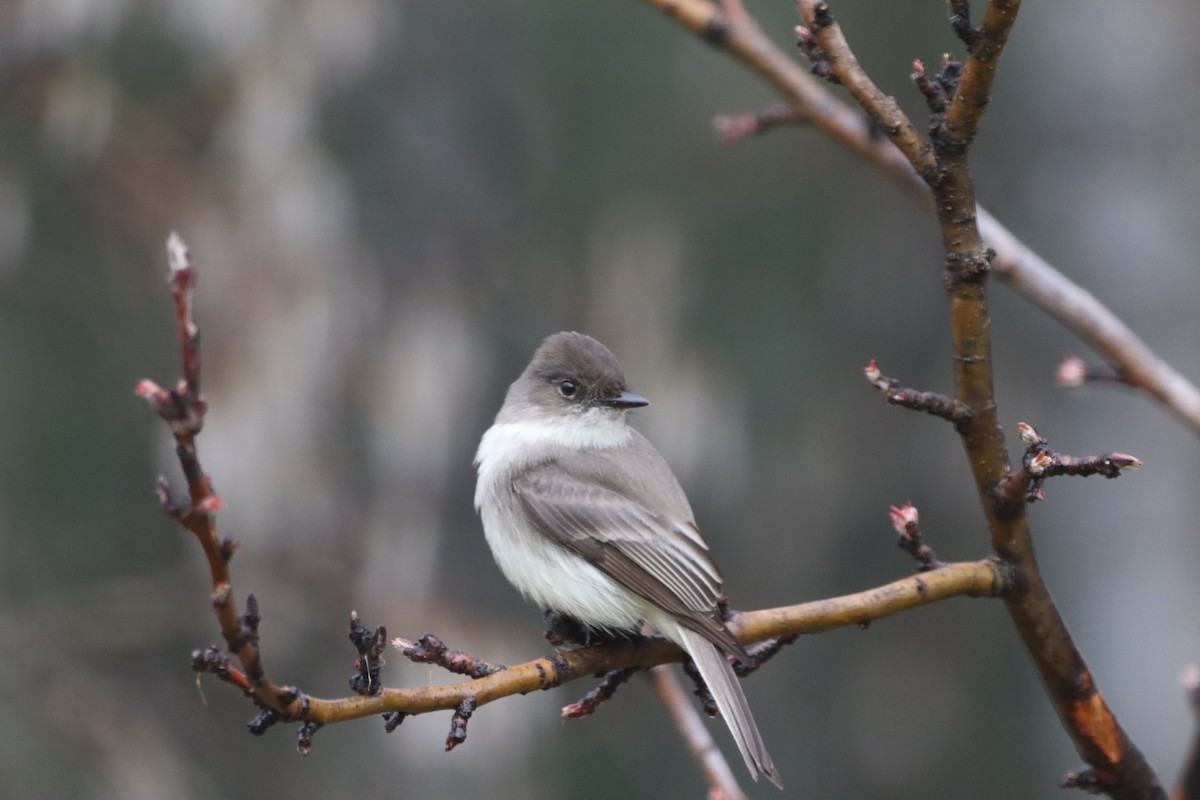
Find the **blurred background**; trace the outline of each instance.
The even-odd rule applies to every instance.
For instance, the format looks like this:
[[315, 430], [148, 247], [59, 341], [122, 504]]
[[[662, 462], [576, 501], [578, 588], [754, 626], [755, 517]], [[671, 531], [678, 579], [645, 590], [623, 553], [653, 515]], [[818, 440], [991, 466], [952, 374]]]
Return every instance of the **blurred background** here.
[[[11, 0], [0, 7], [0, 566], [0, 794], [7, 798], [494, 797], [702, 797], [706, 786], [645, 681], [635, 680], [590, 719], [562, 722], [557, 710], [591, 688], [587, 682], [483, 707], [464, 746], [442, 753], [449, 713], [411, 719], [389, 736], [376, 719], [322, 729], [308, 758], [296, 755], [293, 725], [249, 737], [250, 705], [227, 685], [190, 673], [189, 651], [218, 639], [199, 547], [157, 510], [152, 479], [161, 471], [181, 485], [167, 430], [131, 392], [142, 376], [170, 385], [180, 374], [163, 245], [171, 228], [185, 236], [197, 266], [208, 423], [198, 445], [227, 507], [219, 525], [243, 544], [233, 565], [236, 593], [260, 598], [265, 662], [276, 679], [328, 698], [346, 694], [354, 652], [344, 636], [350, 610], [402, 637], [431, 631], [483, 658], [510, 664], [545, 654], [540, 610], [522, 602], [493, 565], [472, 507], [474, 446], [539, 340], [558, 329], [586, 330], [614, 348], [634, 389], [655, 401], [634, 422], [666, 454], [688, 491], [736, 608], [782, 605], [865, 589], [912, 573], [886, 520], [888, 504], [916, 503], [928, 541], [945, 560], [981, 558], [988, 544], [961, 448], [947, 424], [887, 406], [861, 377], [868, 358], [915, 387], [950, 390], [950, 351], [937, 228], [899, 192], [812, 129], [789, 129], [725, 148], [710, 129], [714, 114], [755, 110], [775, 98], [756, 78], [639, 2], [515, 2]], [[1178, 77], [1200, 74], [1200, 6], [1184, 0], [1061, 2], [1027, 5], [1014, 32], [973, 159], [980, 199], [1027, 243], [1101, 298], [1182, 373], [1200, 379], [1200, 109]], [[1118, 481], [1056, 479], [1031, 514], [1046, 577], [1110, 704], [1169, 785], [1194, 728], [1177, 676], [1200, 657], [1200, 441], [1159, 407], [1131, 390], [1055, 388], [1052, 372], [1067, 351], [1098, 361], [1064, 329], [997, 283], [992, 314], [1001, 416], [1017, 453], [1016, 422], [1029, 421], [1065, 453], [1133, 452], [1148, 466]], [[791, 798], [1060, 797], [1057, 780], [1078, 762], [999, 603], [961, 598], [857, 629], [804, 638], [746, 686]], [[943, 5], [860, 0], [833, 6], [862, 63], [920, 120], [923, 108], [907, 77], [913, 60], [957, 50]], [[392, 687], [447, 682], [448, 675], [392, 657], [384, 678]], [[782, 44], [797, 21], [789, 3], [747, 3]], [[712, 731], [741, 777], [741, 764], [718, 720]], [[751, 797], [780, 796], [742, 778]]]

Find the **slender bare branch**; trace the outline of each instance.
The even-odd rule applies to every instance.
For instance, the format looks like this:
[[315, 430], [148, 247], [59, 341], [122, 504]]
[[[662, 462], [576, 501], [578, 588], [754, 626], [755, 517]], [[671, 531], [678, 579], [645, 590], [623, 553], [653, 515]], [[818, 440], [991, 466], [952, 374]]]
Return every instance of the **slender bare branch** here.
[[669, 667], [659, 666], [648, 671], [651, 681], [668, 711], [677, 730], [700, 767], [709, 785], [708, 800], [747, 800], [721, 751], [716, 745], [710, 733], [675, 673]]

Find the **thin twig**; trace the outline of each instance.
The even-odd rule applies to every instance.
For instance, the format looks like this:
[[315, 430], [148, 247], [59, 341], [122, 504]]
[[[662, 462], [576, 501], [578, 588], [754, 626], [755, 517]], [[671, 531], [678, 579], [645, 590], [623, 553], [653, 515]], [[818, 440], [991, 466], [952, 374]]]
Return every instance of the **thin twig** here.
[[708, 800], [745, 800], [745, 796], [727, 762], [694, 706], [690, 701], [675, 672], [665, 665], [649, 670], [650, 679], [669, 713], [676, 728], [693, 756], [699, 764], [709, 786]]
[[861, 67], [846, 41], [826, 2], [822, 0], [797, 0], [796, 4], [816, 41], [823, 51], [833, 73], [871, 118], [921, 175], [931, 182], [936, 174], [936, 163], [931, 149], [893, 97], [887, 95], [880, 90]]

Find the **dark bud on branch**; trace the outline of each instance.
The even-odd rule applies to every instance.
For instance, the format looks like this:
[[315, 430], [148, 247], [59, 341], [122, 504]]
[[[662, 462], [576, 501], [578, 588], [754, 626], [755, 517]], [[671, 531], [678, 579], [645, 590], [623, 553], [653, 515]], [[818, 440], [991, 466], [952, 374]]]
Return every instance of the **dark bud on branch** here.
[[314, 734], [322, 727], [321, 723], [310, 721], [302, 724], [299, 729], [297, 735], [297, 750], [302, 755], [308, 755], [312, 748]]
[[252, 735], [259, 736], [263, 735], [272, 726], [280, 721], [281, 717], [279, 713], [270, 709], [264, 709], [246, 725]]
[[472, 696], [462, 701], [452, 717], [450, 733], [447, 737], [445, 748], [447, 752], [452, 750], [465, 741], [467, 734], [467, 723], [477, 707], [477, 700]]
[[810, 62], [810, 72], [814, 75], [835, 84], [840, 84], [840, 79], [834, 72], [832, 65], [826, 52], [817, 42], [811, 31], [803, 26], [796, 26], [795, 31], [797, 38], [797, 43], [800, 49]]

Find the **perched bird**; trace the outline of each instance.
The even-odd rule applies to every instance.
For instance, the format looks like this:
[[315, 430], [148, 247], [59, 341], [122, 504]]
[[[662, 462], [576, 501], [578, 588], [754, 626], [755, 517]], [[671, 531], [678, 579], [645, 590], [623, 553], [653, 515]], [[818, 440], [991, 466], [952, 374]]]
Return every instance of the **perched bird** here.
[[744, 662], [748, 655], [724, 623], [718, 609], [722, 580], [696, 525], [689, 503], [670, 467], [648, 440], [626, 423], [627, 410], [648, 405], [648, 400], [629, 391], [614, 353], [598, 341], [581, 333], [563, 332], [548, 337], [535, 352], [529, 365], [508, 389], [503, 406], [481, 440], [475, 459], [478, 473], [475, 501], [489, 546], [502, 572], [527, 598], [582, 625], [612, 633], [635, 631], [645, 622], [685, 650], [696, 664], [754, 779], [760, 772], [778, 787], [782, 785], [726, 655]]

